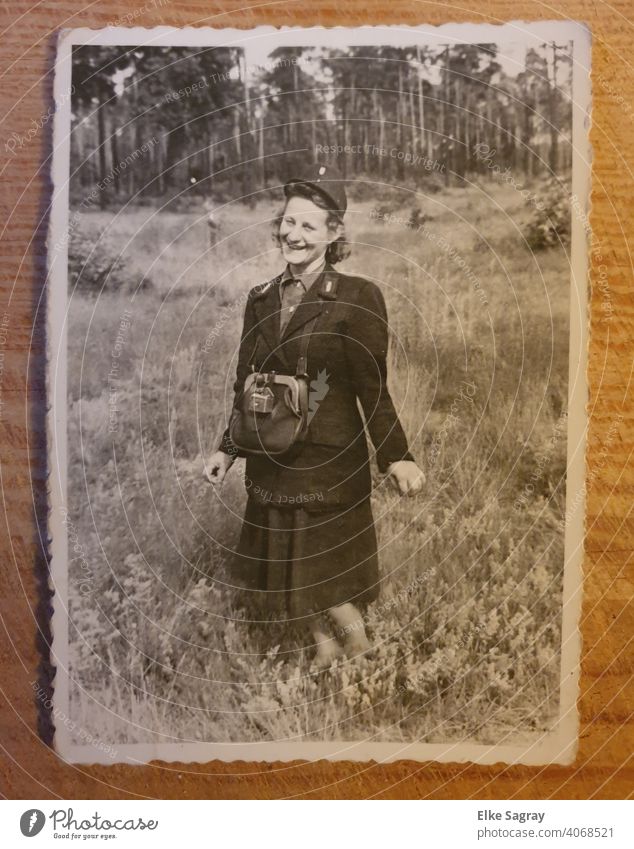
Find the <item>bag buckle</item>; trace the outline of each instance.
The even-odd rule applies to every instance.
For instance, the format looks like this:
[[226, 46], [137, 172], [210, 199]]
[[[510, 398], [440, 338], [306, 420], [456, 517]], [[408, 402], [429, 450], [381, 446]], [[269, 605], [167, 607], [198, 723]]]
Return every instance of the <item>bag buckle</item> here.
[[295, 377], [308, 378], [307, 368], [306, 357], [300, 356], [297, 362], [296, 372]]
[[273, 375], [258, 373], [255, 378], [253, 390], [249, 397], [248, 410], [253, 413], [267, 414], [272, 412], [275, 404], [275, 396], [269, 384]]
[[250, 396], [249, 403], [249, 410], [254, 413], [267, 414], [273, 411], [275, 400], [274, 394], [268, 385], [262, 388], [255, 389]]

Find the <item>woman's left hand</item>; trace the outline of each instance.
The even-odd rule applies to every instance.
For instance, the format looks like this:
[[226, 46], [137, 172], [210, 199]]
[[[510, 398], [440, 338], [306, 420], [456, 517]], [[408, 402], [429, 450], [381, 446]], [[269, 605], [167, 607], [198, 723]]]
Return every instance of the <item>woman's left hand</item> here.
[[387, 474], [393, 478], [399, 487], [400, 494], [412, 496], [420, 492], [426, 480], [425, 475], [415, 462], [406, 460], [402, 460], [391, 463], [387, 470]]

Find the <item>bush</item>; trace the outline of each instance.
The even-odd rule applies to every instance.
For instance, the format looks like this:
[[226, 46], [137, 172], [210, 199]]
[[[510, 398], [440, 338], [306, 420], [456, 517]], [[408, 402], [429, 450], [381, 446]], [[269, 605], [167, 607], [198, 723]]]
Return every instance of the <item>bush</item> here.
[[68, 255], [68, 279], [70, 292], [77, 291], [97, 293], [104, 291], [122, 291], [128, 293], [145, 290], [152, 285], [150, 280], [137, 271], [132, 270], [128, 261], [120, 255], [120, 250], [111, 238], [101, 236], [95, 238], [77, 228], [71, 232]]
[[527, 224], [524, 234], [529, 247], [533, 250], [539, 250], [558, 245], [568, 246], [570, 242], [570, 200], [564, 184], [555, 178], [551, 178], [545, 184], [541, 195], [543, 210], [533, 206], [533, 213]]

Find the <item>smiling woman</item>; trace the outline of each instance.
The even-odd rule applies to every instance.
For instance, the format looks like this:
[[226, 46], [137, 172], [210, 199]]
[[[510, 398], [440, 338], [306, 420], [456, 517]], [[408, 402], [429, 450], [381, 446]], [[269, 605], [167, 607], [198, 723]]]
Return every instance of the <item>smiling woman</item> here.
[[[380, 470], [389, 473], [403, 494], [418, 494], [425, 478], [414, 461], [387, 388], [388, 325], [384, 297], [372, 281], [335, 272], [333, 265], [349, 254], [343, 221], [347, 200], [343, 182], [335, 170], [322, 165], [302, 177], [289, 180], [284, 187], [287, 202], [275, 225], [275, 236], [287, 265], [283, 272], [265, 286], [251, 290], [246, 307], [237, 367], [234, 408], [239, 409], [249, 374], [306, 374], [310, 385], [306, 436], [281, 455], [263, 450], [246, 451], [235, 445], [227, 428], [220, 448], [208, 460], [205, 472], [212, 483], [220, 485], [236, 456], [247, 456], [246, 478], [257, 486], [249, 486], [247, 505], [234, 565], [237, 582], [273, 602], [282, 602], [285, 618], [303, 620], [310, 626], [317, 650], [315, 666], [326, 669], [344, 651], [349, 658], [370, 650], [361, 609], [378, 596], [379, 578], [376, 535], [370, 503], [371, 481], [367, 443], [357, 401], [361, 404]], [[272, 411], [263, 402], [253, 411], [254, 429], [262, 431], [262, 418]]]
[[284, 258], [293, 268], [297, 275], [308, 272], [325, 258], [323, 245], [328, 244], [327, 252], [334, 240], [333, 235], [342, 231], [342, 225], [331, 212], [326, 218], [322, 212], [310, 199], [297, 195], [290, 198], [281, 221], [279, 229], [279, 240]]

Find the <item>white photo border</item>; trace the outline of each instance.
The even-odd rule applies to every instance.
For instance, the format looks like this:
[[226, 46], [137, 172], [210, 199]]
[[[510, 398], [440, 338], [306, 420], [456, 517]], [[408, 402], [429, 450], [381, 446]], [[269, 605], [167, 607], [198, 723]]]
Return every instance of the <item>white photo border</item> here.
[[[49, 489], [50, 585], [53, 595], [51, 664], [55, 667], [53, 706], [54, 748], [61, 759], [74, 763], [115, 763], [143, 764], [155, 760], [205, 763], [211, 761], [282, 762], [319, 759], [386, 763], [402, 760], [487, 764], [570, 765], [577, 755], [579, 724], [577, 704], [582, 640], [578, 625], [581, 613], [585, 516], [585, 462], [588, 390], [587, 386], [589, 241], [586, 223], [589, 212], [591, 157], [589, 140], [591, 35], [585, 24], [569, 21], [513, 22], [501, 25], [477, 24], [448, 24], [440, 26], [283, 27], [261, 26], [250, 30], [183, 27], [76, 29], [59, 32], [54, 84], [55, 110], [52, 167], [52, 197], [48, 235], [47, 362]], [[64, 717], [70, 717], [68, 667], [69, 650], [68, 603], [68, 538], [63, 518], [67, 488], [67, 245], [69, 216], [71, 58], [73, 45], [127, 45], [186, 46], [243, 45], [247, 40], [267, 38], [277, 45], [327, 46], [433, 44], [435, 40], [469, 43], [565, 39], [573, 42], [572, 196], [578, 199], [584, 215], [571, 215], [571, 268], [566, 503], [565, 548], [562, 617], [560, 710], [556, 727], [539, 742], [524, 746], [455, 743], [439, 744], [370, 742], [366, 741], [315, 743], [309, 742], [116, 744], [116, 759], [90, 745], [75, 745]]]

